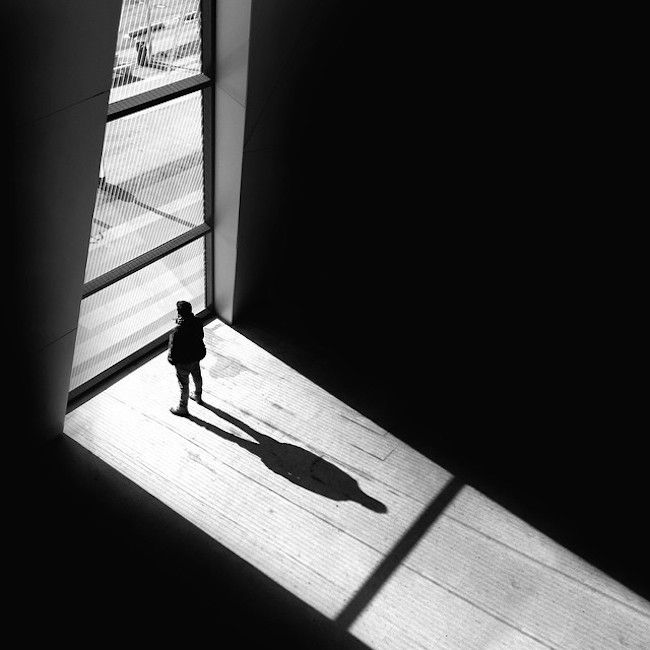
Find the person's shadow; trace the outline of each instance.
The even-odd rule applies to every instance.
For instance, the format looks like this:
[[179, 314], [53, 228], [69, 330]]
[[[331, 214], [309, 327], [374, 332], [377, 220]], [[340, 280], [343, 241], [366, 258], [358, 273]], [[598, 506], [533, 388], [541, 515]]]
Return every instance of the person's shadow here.
[[209, 404], [202, 402], [202, 406], [206, 408], [222, 419], [235, 425], [257, 442], [253, 442], [227, 432], [191, 414], [185, 417], [190, 420], [227, 440], [235, 443], [260, 458], [269, 469], [299, 486], [333, 500], [340, 501], [348, 500], [356, 502], [377, 513], [387, 513], [387, 508], [384, 504], [363, 492], [355, 479], [336, 466], [304, 448], [286, 443], [281, 443], [268, 436], [258, 432], [236, 418]]

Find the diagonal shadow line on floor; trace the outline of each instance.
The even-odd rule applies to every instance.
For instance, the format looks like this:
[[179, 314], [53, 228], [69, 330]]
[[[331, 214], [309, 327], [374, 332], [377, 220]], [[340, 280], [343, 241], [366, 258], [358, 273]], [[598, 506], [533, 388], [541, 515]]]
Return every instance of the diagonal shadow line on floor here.
[[[121, 200], [126, 203], [132, 203], [136, 205], [170, 220], [181, 224], [191, 229], [199, 225], [163, 211], [142, 201], [132, 193], [117, 184], [111, 184], [100, 178], [99, 188], [103, 190], [107, 194], [115, 199]], [[94, 218], [94, 221], [110, 228], [110, 224], [105, 224]]]
[[442, 489], [381, 562], [336, 618], [336, 622], [345, 628], [349, 628], [415, 546], [463, 487], [464, 482], [453, 476]]

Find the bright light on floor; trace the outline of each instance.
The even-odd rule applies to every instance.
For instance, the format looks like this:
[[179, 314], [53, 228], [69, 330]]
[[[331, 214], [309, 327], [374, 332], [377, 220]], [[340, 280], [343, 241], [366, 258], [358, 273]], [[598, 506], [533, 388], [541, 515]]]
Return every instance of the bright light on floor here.
[[650, 648], [650, 604], [572, 554], [452, 475], [219, 321], [206, 326], [207, 358], [202, 362], [205, 406], [190, 403], [191, 417], [182, 419], [168, 412], [178, 395], [173, 372], [163, 353], [68, 415], [64, 432], [269, 577], [374, 648], [514, 648]]

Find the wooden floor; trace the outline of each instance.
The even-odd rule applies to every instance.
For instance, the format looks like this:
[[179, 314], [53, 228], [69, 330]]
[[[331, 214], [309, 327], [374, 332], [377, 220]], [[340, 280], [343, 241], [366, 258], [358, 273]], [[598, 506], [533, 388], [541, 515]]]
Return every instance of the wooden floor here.
[[650, 604], [563, 548], [365, 418], [218, 320], [206, 326], [207, 358], [202, 362], [205, 406], [190, 402], [190, 418], [179, 418], [168, 411], [179, 397], [173, 370], [163, 353], [67, 415], [65, 433], [260, 571], [373, 648], [523, 649], [527, 648], [608, 649], [650, 648]]

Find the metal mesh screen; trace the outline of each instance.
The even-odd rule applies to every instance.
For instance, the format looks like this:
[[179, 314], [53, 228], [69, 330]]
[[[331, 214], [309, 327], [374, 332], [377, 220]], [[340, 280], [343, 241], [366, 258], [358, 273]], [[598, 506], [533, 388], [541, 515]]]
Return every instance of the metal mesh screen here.
[[125, 278], [82, 300], [78, 327], [70, 389], [72, 390], [118, 363], [173, 328], [177, 300], [187, 300], [192, 304], [195, 314], [205, 308], [205, 239], [200, 238]]
[[124, 0], [119, 26], [110, 97], [108, 101], [113, 102], [151, 90], [194, 75], [201, 72], [201, 42], [200, 31], [201, 25], [200, 0]]
[[204, 183], [201, 91], [199, 91], [108, 123], [106, 129], [103, 154], [85, 275], [85, 283], [180, 235], [204, 222]]

